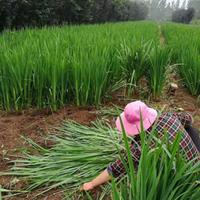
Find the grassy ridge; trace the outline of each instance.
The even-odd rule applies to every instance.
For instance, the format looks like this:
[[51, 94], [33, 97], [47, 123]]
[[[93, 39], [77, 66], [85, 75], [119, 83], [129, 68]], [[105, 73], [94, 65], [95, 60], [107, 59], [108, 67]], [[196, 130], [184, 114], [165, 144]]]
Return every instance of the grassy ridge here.
[[174, 63], [178, 63], [180, 64], [179, 71], [184, 82], [187, 87], [191, 93], [191, 94], [196, 95], [200, 95], [200, 36], [200, 28], [199, 26], [171, 24], [167, 24], [162, 26], [162, 29], [168, 45], [172, 50], [173, 48], [173, 58], [172, 62]]
[[142, 41], [154, 40], [156, 44], [159, 38], [158, 31], [156, 24], [150, 22], [134, 23], [129, 23], [107, 24], [103, 25], [73, 26], [68, 26], [61, 28], [48, 28], [28, 30], [17, 32], [5, 32], [0, 38], [1, 47], [0, 54], [0, 103], [4, 110], [18, 110], [30, 106], [45, 107], [47, 106], [54, 110], [67, 103], [72, 102], [78, 105], [93, 104], [99, 104], [106, 93], [117, 82], [122, 78], [122, 71], [118, 56], [121, 49], [121, 44], [124, 43], [129, 46], [135, 46]]

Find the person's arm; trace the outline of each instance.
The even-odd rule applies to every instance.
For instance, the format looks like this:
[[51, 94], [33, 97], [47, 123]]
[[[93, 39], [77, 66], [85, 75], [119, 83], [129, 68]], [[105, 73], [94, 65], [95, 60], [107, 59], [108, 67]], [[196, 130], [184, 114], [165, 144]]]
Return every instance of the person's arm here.
[[112, 176], [116, 178], [125, 173], [125, 169], [121, 160], [118, 160], [108, 166], [101, 174], [91, 181], [84, 184], [83, 185], [81, 188], [81, 190], [88, 191], [94, 189], [94, 188], [103, 184], [109, 181], [109, 179], [110, 181]]
[[[84, 184], [81, 188], [81, 190], [88, 191], [94, 189], [94, 188], [107, 182], [112, 179], [110, 178], [113, 177], [118, 178], [123, 176], [126, 172], [123, 162], [119, 159], [112, 163], [108, 166], [106, 170], [105, 170], [98, 176], [93, 180], [89, 182]], [[141, 154], [140, 147], [136, 144], [132, 144], [131, 147], [132, 157], [134, 161], [134, 163], [138, 163], [139, 162], [140, 154]], [[127, 157], [126, 152], [125, 150], [122, 154], [125, 162], [127, 163]]]
[[111, 177], [108, 172], [107, 169], [105, 170], [98, 176], [90, 182], [88, 182], [84, 184], [83, 185], [81, 189], [81, 190], [88, 191], [93, 189], [94, 188], [107, 182], [112, 179], [111, 178]]

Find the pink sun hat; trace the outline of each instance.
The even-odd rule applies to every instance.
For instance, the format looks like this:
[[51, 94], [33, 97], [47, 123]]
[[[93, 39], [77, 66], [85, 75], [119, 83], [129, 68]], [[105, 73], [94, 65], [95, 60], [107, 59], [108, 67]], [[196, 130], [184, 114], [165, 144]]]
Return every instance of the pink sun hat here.
[[[140, 116], [142, 116], [143, 124], [143, 129], [146, 130], [151, 127], [151, 126], [155, 121], [158, 115], [157, 111], [155, 109], [149, 108], [146, 104], [141, 101], [136, 101], [131, 103], [130, 103], [125, 107], [124, 112], [120, 115], [123, 123], [123, 125], [127, 135], [132, 136], [137, 135], [140, 133], [141, 129], [140, 120]], [[116, 126], [117, 128], [121, 133], [122, 129], [120, 121], [120, 117], [118, 117], [116, 121]]]

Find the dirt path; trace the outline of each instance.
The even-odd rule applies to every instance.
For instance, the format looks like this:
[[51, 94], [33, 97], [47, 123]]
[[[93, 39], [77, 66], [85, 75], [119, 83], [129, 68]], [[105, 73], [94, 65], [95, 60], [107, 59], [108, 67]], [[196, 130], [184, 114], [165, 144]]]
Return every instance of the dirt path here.
[[165, 45], [165, 38], [162, 32], [162, 29], [160, 24], [158, 24], [159, 33], [160, 39], [160, 45], [163, 46]]

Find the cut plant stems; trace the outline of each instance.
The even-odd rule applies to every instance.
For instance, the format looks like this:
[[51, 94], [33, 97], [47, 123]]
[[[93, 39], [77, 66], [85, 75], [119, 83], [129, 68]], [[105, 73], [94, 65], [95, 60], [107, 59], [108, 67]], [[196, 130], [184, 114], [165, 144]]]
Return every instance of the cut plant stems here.
[[11, 175], [17, 177], [21, 180], [25, 180], [29, 183], [28, 187], [23, 189], [29, 192], [41, 187], [41, 194], [58, 187], [64, 187], [67, 192], [71, 193], [79, 189], [79, 186], [85, 182], [90, 180], [96, 176], [101, 170], [106, 168], [110, 162], [114, 161], [118, 156], [116, 146], [117, 144], [119, 149], [125, 148], [120, 142], [121, 138], [117, 131], [109, 126], [99, 121], [95, 122], [92, 127], [85, 126], [72, 122], [66, 121], [61, 127], [57, 129], [59, 136], [52, 135], [50, 139], [56, 144], [51, 149], [47, 149], [40, 146], [29, 139], [27, 141], [32, 147], [31, 152], [35, 152], [36, 155], [29, 153], [24, 154], [23, 159], [18, 159], [13, 161], [14, 165], [10, 172], [0, 173], [0, 175]]

